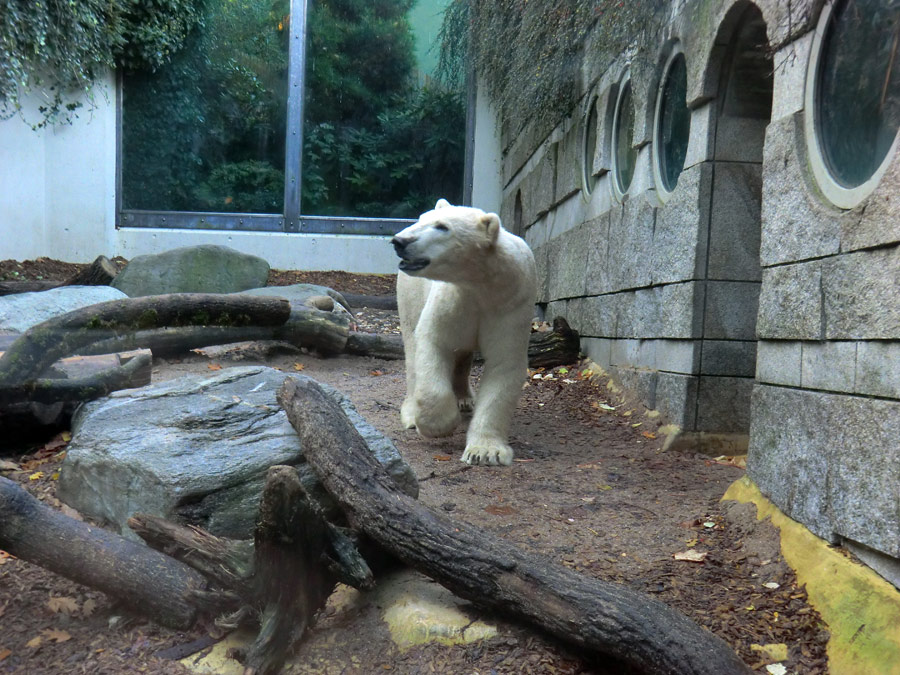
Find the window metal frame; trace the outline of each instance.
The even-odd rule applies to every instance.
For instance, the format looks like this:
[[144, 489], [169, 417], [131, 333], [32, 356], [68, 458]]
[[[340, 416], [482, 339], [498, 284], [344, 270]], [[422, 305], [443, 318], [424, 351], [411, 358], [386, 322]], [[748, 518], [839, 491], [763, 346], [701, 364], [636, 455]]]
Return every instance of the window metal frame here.
[[[317, 216], [301, 214], [301, 199], [303, 140], [304, 86], [306, 58], [308, 0], [289, 0], [291, 17], [288, 62], [288, 89], [285, 148], [285, 176], [283, 214], [197, 212], [125, 209], [123, 202], [123, 79], [121, 71], [117, 74], [116, 97], [116, 229], [144, 228], [322, 234], [335, 234], [389, 236], [413, 223], [415, 219], [364, 217]], [[474, 77], [470, 69], [466, 79], [467, 101], [463, 187], [463, 203], [471, 204], [474, 149]], [[423, 210], [431, 207], [423, 204]]]

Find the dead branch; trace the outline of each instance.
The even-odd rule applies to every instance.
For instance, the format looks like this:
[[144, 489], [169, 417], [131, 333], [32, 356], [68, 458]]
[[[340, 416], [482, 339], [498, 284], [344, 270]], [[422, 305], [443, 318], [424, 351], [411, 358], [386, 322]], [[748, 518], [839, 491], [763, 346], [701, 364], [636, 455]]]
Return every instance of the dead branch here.
[[367, 451], [364, 443], [338, 406], [330, 401], [314, 382], [287, 379], [278, 397], [303, 444], [305, 456], [331, 495], [341, 504], [351, 525], [406, 563], [428, 575], [458, 595], [479, 605], [529, 622], [578, 647], [611, 657], [649, 673], [667, 673], [720, 675], [750, 672], [747, 667], [722, 640], [662, 603], [627, 588], [585, 576], [533, 554], [526, 553], [466, 523], [452, 520], [404, 495]]

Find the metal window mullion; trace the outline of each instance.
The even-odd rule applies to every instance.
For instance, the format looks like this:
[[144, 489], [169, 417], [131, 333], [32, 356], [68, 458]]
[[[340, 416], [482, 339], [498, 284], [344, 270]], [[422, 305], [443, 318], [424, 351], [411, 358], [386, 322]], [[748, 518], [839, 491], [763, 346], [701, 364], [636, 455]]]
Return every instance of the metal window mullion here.
[[285, 148], [284, 223], [284, 229], [288, 232], [300, 232], [303, 135], [304, 84], [305, 72], [307, 24], [307, 0], [290, 0], [290, 28], [288, 78], [287, 113]]

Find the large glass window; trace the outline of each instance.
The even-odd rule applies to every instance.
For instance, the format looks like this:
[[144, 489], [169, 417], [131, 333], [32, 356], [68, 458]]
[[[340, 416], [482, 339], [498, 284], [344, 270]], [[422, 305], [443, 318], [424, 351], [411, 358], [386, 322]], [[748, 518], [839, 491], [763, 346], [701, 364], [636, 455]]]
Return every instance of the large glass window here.
[[664, 192], [671, 192], [675, 189], [686, 158], [690, 129], [690, 112], [686, 104], [687, 82], [686, 62], [683, 54], [677, 49], [670, 58], [664, 72], [656, 106], [655, 123], [655, 172], [658, 185]]
[[825, 23], [815, 76], [814, 111], [818, 143], [829, 173], [839, 186], [850, 189], [863, 185], [873, 177], [885, 161], [900, 128], [900, 18], [900, 0], [845, 0], [835, 4]]
[[613, 147], [612, 152], [613, 162], [614, 186], [617, 197], [621, 199], [627, 192], [633, 179], [637, 155], [637, 151], [634, 147], [634, 132], [635, 116], [631, 82], [628, 78], [620, 88], [615, 110], [613, 126]]
[[289, 0], [230, 0], [209, 2], [203, 28], [195, 32], [188, 46], [165, 68], [155, 73], [125, 73], [123, 87], [122, 128], [122, 196], [124, 208], [148, 210], [282, 213], [284, 196], [285, 128], [289, 7]]
[[[436, 42], [447, 0], [207, 0], [205, 22], [169, 66], [155, 73], [125, 73], [122, 86], [121, 204], [123, 225], [357, 232], [381, 232], [383, 226], [369, 219], [413, 218], [443, 197], [454, 203], [462, 202], [466, 109], [462, 86], [437, 82], [433, 76], [437, 59]], [[322, 216], [342, 219], [338, 226]]]

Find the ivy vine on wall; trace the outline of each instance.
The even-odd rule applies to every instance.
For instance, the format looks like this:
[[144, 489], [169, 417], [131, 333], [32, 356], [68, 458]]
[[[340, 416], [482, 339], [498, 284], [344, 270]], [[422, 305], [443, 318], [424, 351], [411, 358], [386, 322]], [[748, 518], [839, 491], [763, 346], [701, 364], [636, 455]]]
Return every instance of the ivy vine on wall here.
[[129, 70], [155, 69], [168, 62], [169, 58], [182, 47], [187, 36], [200, 22], [202, 0], [11, 0], [0, 0], [0, 120], [22, 113], [22, 96], [34, 91], [42, 91], [46, 99], [39, 108], [40, 120], [27, 120], [36, 128], [60, 122], [71, 122], [83, 100], [91, 101], [93, 81], [107, 68], [120, 67]]
[[669, 4], [663, 0], [454, 0], [446, 12], [440, 37], [441, 46], [440, 75], [446, 79], [461, 78], [467, 59], [471, 59], [479, 78], [486, 86], [493, 101], [499, 108], [504, 119], [514, 125], [521, 125], [526, 119], [554, 123], [572, 111], [576, 100], [584, 54], [585, 37], [595, 29], [602, 37], [605, 50], [615, 55], [648, 23], [647, 19]]

